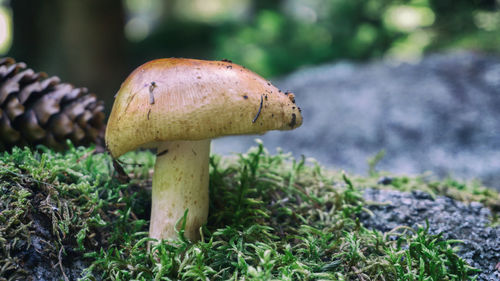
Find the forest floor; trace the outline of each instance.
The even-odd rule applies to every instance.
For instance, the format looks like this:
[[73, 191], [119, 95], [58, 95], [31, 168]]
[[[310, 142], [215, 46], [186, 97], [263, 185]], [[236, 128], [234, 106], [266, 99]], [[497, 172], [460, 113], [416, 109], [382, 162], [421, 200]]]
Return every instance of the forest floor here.
[[370, 176], [362, 177], [324, 169], [316, 162], [304, 158], [297, 160], [287, 153], [269, 154], [260, 142], [246, 153], [228, 157], [212, 155], [210, 161], [210, 211], [207, 224], [201, 229], [202, 241], [191, 243], [185, 239], [181, 229], [178, 239], [151, 244], [148, 236], [152, 172], [155, 156], [149, 152], [130, 153], [119, 159], [131, 180], [126, 182], [115, 173], [111, 158], [90, 148], [71, 148], [64, 154], [42, 148], [37, 152], [17, 148], [0, 156], [0, 280], [166, 280], [462, 280], [498, 280], [500, 263], [500, 197], [499, 193], [474, 182], [459, 182], [452, 179], [436, 180], [428, 174], [414, 177], [392, 175], [376, 171], [377, 158], [370, 162]]

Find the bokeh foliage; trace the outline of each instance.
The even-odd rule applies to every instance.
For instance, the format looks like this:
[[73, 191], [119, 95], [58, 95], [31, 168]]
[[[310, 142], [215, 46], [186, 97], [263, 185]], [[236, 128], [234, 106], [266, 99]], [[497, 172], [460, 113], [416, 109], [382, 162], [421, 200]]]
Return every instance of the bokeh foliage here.
[[241, 22], [221, 30], [217, 36], [215, 57], [229, 57], [266, 76], [273, 76], [286, 72], [304, 65], [310, 65], [341, 58], [360, 59], [381, 56], [401, 34], [386, 27], [383, 22], [383, 11], [394, 1], [314, 1], [316, 7], [312, 8], [305, 6], [298, 7], [298, 11], [263, 10], [258, 12], [250, 23]]
[[[495, 0], [456, 1], [446, 0], [317, 0], [247, 1], [239, 0], [248, 8], [237, 10], [230, 5], [209, 16], [187, 5], [172, 5], [172, 14], [166, 19], [161, 18], [150, 34], [134, 45], [139, 49], [146, 48], [160, 52], [156, 47], [157, 43], [175, 55], [185, 52], [197, 57], [217, 59], [226, 58], [243, 65], [265, 76], [276, 76], [289, 72], [302, 66], [343, 59], [364, 60], [388, 55], [406, 58], [415, 58], [425, 52], [453, 48], [464, 48], [500, 52], [498, 35], [500, 30], [500, 2]], [[178, 41], [179, 37], [185, 39], [185, 44]], [[188, 0], [193, 5], [200, 1]], [[221, 0], [215, 2], [227, 2]]]
[[[165, 57], [187, 57], [203, 59], [228, 59], [245, 66], [267, 78], [283, 75], [301, 67], [345, 59], [361, 61], [390, 56], [406, 59], [415, 59], [427, 52], [454, 49], [468, 49], [500, 53], [500, 2], [496, 0], [248, 0], [119, 0], [100, 1], [56, 0], [46, 1], [28, 0], [0, 1], [0, 35], [11, 27], [14, 37], [7, 55], [28, 63], [33, 69], [60, 76], [62, 80], [87, 87], [105, 101], [109, 111], [113, 96], [120, 84], [131, 71], [148, 60]], [[1, 23], [12, 15], [12, 27]]]

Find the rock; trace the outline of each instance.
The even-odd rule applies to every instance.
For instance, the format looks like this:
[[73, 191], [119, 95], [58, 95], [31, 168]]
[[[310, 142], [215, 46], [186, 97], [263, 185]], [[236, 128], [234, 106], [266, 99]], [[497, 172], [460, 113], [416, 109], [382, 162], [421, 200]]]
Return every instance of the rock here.
[[464, 244], [459, 244], [458, 255], [467, 261], [470, 265], [482, 270], [477, 280], [492, 281], [500, 281], [500, 273], [495, 267], [500, 261], [500, 227], [490, 227], [491, 212], [478, 203], [465, 204], [446, 197], [439, 197], [435, 199], [425, 192], [415, 191], [410, 193], [391, 190], [383, 190], [367, 188], [363, 196], [365, 200], [377, 202], [384, 202], [389, 204], [376, 204], [366, 206], [372, 211], [373, 217], [364, 212], [359, 219], [368, 229], [376, 229], [383, 232], [389, 231], [397, 226], [404, 225], [414, 228], [420, 226], [426, 226], [426, 220], [429, 224], [429, 233], [434, 234], [442, 233], [443, 239], [455, 239], [462, 240]]
[[[461, 179], [479, 178], [486, 184], [500, 190], [500, 84], [500, 57], [468, 52], [429, 55], [417, 63], [408, 63], [393, 61], [377, 61], [365, 64], [342, 62], [300, 70], [276, 82], [284, 90], [290, 90], [296, 94], [297, 103], [303, 110], [304, 122], [301, 128], [287, 132], [271, 132], [261, 137], [266, 147], [272, 152], [278, 147], [297, 156], [303, 155], [316, 158], [321, 164], [331, 168], [338, 168], [362, 175], [368, 170], [367, 159], [383, 149], [387, 152], [377, 168], [395, 173], [415, 174], [430, 171], [442, 178], [449, 175]], [[218, 153], [245, 152], [253, 143], [255, 136], [223, 138], [214, 142], [213, 150]]]
[[380, 178], [379, 179], [377, 182], [379, 184], [386, 185], [390, 185], [392, 183], [393, 179], [390, 177], [384, 176]]

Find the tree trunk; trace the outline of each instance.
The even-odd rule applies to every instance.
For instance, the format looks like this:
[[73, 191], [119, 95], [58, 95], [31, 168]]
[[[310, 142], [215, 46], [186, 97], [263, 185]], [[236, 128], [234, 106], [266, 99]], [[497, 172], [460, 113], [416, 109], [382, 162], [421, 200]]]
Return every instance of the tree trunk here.
[[13, 10], [14, 28], [14, 41], [10, 55], [19, 61], [25, 61], [38, 71], [44, 71], [52, 75], [60, 76], [63, 81], [68, 81], [79, 87], [87, 87], [92, 92], [96, 93], [100, 99], [105, 101], [107, 112], [111, 108], [113, 97], [129, 70], [125, 69], [124, 52], [125, 41], [123, 32], [124, 14], [121, 0], [47, 0], [43, 1], [35, 0], [16, 0], [11, 2]]

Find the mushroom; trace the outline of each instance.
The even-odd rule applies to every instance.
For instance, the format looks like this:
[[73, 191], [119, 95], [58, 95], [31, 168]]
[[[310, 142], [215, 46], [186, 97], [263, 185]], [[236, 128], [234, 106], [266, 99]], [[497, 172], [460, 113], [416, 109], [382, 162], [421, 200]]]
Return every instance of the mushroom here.
[[192, 241], [198, 240], [200, 235], [199, 228], [207, 221], [209, 197], [208, 187], [209, 179], [209, 156], [211, 139], [229, 135], [252, 134], [262, 134], [270, 130], [289, 130], [301, 126], [302, 120], [300, 110], [295, 104], [294, 96], [290, 93], [285, 94], [261, 77], [245, 68], [227, 61], [208, 61], [189, 59], [170, 58], [150, 61], [139, 67], [125, 80], [117, 94], [107, 126], [105, 139], [107, 148], [114, 158], [141, 147], [157, 148], [157, 156], [153, 177], [151, 218], [149, 236], [155, 239], [176, 238], [176, 222], [183, 217], [186, 210], [188, 210], [185, 227], [185, 236]]

